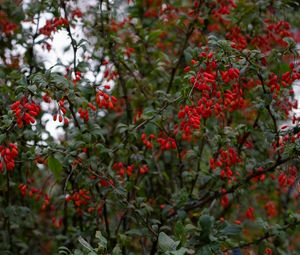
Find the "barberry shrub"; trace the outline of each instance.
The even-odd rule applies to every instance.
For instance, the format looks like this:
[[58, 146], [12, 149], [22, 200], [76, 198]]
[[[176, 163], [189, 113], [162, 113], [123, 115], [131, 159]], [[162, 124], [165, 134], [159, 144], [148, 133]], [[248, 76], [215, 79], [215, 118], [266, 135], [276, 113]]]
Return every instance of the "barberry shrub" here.
[[[0, 202], [0, 254], [181, 254], [299, 254], [300, 193], [299, 174], [300, 131], [296, 88], [300, 75], [299, 57], [296, 46], [299, 35], [293, 25], [297, 16], [296, 1], [188, 0], [83, 1], [63, 0], [12, 1], [2, 0], [0, 6]], [[53, 66], [49, 66], [43, 54], [54, 58], [57, 47], [56, 35], [66, 35], [68, 46]], [[46, 127], [52, 122], [59, 128], [53, 137]]]

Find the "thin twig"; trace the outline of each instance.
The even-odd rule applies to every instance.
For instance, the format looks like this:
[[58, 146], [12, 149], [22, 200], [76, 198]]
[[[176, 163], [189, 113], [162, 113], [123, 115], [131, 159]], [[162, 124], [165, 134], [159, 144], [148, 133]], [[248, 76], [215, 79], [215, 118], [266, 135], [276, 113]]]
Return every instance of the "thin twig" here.
[[169, 93], [172, 87], [176, 73], [179, 67], [183, 60], [184, 56], [184, 52], [187, 46], [189, 40], [194, 31], [195, 27], [195, 25], [198, 19], [198, 15], [200, 11], [201, 5], [201, 3], [200, 3], [195, 12], [195, 17], [191, 23], [190, 23], [186, 33], [185, 39], [183, 44], [179, 52], [179, 56], [178, 60], [176, 64], [172, 69], [170, 78], [167, 89], [167, 93]]

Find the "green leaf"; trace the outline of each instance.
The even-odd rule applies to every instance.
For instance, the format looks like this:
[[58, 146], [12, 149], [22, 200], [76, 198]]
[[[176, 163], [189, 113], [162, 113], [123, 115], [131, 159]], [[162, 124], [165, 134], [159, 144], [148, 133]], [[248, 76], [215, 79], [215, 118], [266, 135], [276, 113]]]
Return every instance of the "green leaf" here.
[[63, 168], [63, 166], [60, 162], [60, 161], [55, 158], [54, 156], [50, 156], [48, 159], [48, 166], [49, 168], [53, 173], [56, 178], [59, 178], [60, 176], [60, 174]]
[[37, 86], [35, 85], [30, 85], [32, 86], [28, 86], [28, 91], [29, 89], [32, 93], [36, 93], [37, 90]]
[[232, 224], [225, 227], [225, 228], [221, 230], [221, 233], [228, 236], [237, 236], [241, 234], [242, 228], [240, 225], [236, 225]]
[[139, 236], [143, 236], [145, 235], [145, 231], [142, 230], [144, 229], [131, 229], [127, 231], [126, 230], [126, 235]]
[[160, 249], [164, 252], [171, 251], [175, 251], [178, 245], [179, 245], [179, 241], [175, 241], [166, 234], [163, 232], [162, 231], [159, 235], [158, 240], [158, 244]]
[[100, 231], [96, 231], [96, 233], [95, 237], [99, 240], [98, 245], [98, 250], [102, 250], [107, 248], [107, 240], [102, 234]]
[[176, 222], [174, 230], [175, 234], [178, 239], [180, 239], [184, 236], [185, 232], [185, 228], [181, 221], [177, 221], [179, 222]]
[[208, 215], [202, 215], [199, 219], [199, 224], [204, 232], [210, 233], [211, 229], [213, 222], [212, 217]]
[[69, 83], [67, 79], [63, 76], [59, 74], [55, 73], [52, 73], [51, 76], [51, 81], [55, 83], [55, 84], [59, 86], [60, 89], [64, 89], [69, 87]]
[[120, 245], [116, 245], [112, 251], [112, 255], [121, 255], [122, 253], [122, 251], [120, 247], [118, 246]]
[[0, 143], [2, 143], [6, 138], [6, 134], [1, 134], [0, 137]]
[[94, 251], [93, 247], [85, 240], [80, 236], [78, 239], [78, 240], [83, 247], [84, 247], [91, 252], [93, 253], [91, 254], [96, 254]]
[[189, 52], [185, 51], [184, 54], [185, 59], [188, 64], [189, 64], [193, 57]]
[[201, 246], [200, 250], [198, 250], [196, 254], [199, 255], [212, 255], [214, 254], [212, 250], [212, 247], [210, 245], [206, 245], [202, 247]]
[[59, 254], [64, 255], [69, 255], [73, 253], [68, 249], [69, 248], [62, 246], [64, 247], [59, 247], [58, 252]]
[[84, 255], [84, 253], [78, 249], [77, 248], [74, 252], [74, 255]]
[[121, 134], [122, 133], [123, 133], [127, 131], [128, 130], [128, 126], [126, 124], [121, 123], [119, 124], [118, 124], [117, 128]]
[[182, 247], [178, 250], [174, 251], [171, 252], [172, 255], [182, 255], [186, 254], [189, 250], [187, 248]]

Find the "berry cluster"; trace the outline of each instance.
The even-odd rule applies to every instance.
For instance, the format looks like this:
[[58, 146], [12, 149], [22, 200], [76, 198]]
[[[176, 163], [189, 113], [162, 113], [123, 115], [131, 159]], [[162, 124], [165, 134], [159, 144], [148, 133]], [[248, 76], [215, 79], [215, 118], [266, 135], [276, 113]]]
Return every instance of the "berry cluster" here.
[[264, 34], [265, 35], [259, 35], [255, 37], [251, 40], [251, 44], [257, 47], [264, 52], [267, 52], [271, 50], [275, 46], [287, 47], [288, 43], [283, 39], [287, 37], [292, 37], [292, 34], [290, 30], [291, 28], [289, 24], [285, 21], [279, 21], [276, 23], [271, 23], [274, 22], [270, 19], [265, 19], [265, 24], [267, 24], [267, 28]]
[[114, 163], [113, 167], [111, 168], [116, 171], [119, 176], [124, 177], [126, 173], [128, 175], [126, 176], [131, 176], [134, 168], [134, 165], [125, 166], [122, 162], [117, 162], [119, 163]]
[[[16, 158], [18, 154], [18, 150], [16, 145], [12, 143], [10, 143], [8, 147], [0, 146], [0, 153], [2, 160], [0, 158], [0, 172], [2, 172], [4, 168], [8, 171], [13, 170], [13, 169], [15, 166], [15, 158]], [[3, 163], [5, 164], [4, 166]], [[3, 167], [5, 166], [5, 168]]]
[[264, 207], [268, 216], [271, 217], [276, 217], [277, 215], [277, 211], [275, 202], [271, 201], [270, 201], [266, 203]]
[[273, 254], [273, 252], [271, 248], [265, 248], [264, 253], [269, 255], [272, 254]]
[[246, 212], [246, 216], [245, 214], [246, 218], [247, 218], [251, 220], [255, 220], [254, 211], [256, 210], [252, 207], [249, 207]]
[[[211, 158], [210, 161], [210, 168], [213, 170], [217, 168], [218, 166], [221, 170], [219, 175], [223, 178], [228, 178], [229, 183], [234, 176], [233, 175], [232, 166], [233, 166], [241, 162], [241, 160], [238, 155], [237, 152], [232, 148], [230, 147], [226, 150], [220, 149], [219, 154], [217, 159]], [[237, 173], [236, 173], [237, 175], [239, 174]]]
[[30, 187], [27, 185], [30, 184], [34, 181], [32, 180], [28, 180], [28, 184], [26, 184], [20, 183], [18, 186], [19, 189], [23, 197], [28, 196], [33, 199], [37, 202], [41, 200], [42, 198], [42, 203], [40, 209], [43, 211], [47, 209], [49, 207], [53, 212], [54, 208], [54, 205], [51, 205], [50, 200], [51, 200], [50, 196], [41, 189], [39, 189], [34, 187]]
[[71, 13], [72, 17], [72, 19], [73, 19], [77, 17], [78, 18], [82, 18], [83, 16], [83, 14], [79, 8], [74, 9]]
[[73, 83], [76, 88], [76, 86], [77, 82], [81, 80], [81, 75], [82, 77], [81, 72], [77, 71], [75, 73], [75, 78], [73, 79]]
[[161, 150], [165, 150], [176, 149], [177, 147], [175, 139], [174, 139], [170, 137], [165, 138], [159, 137], [157, 140], [157, 141], [160, 145]]
[[[199, 54], [199, 61], [194, 60], [190, 61], [193, 66], [199, 66], [199, 62], [206, 63], [202, 68], [202, 64], [195, 75], [191, 76], [190, 81], [192, 87], [192, 91], [194, 90], [195, 97], [191, 105], [181, 106], [180, 110], [178, 114], [178, 118], [181, 119], [180, 130], [183, 131], [182, 139], [186, 139], [191, 135], [192, 131], [200, 128], [201, 120], [206, 119], [214, 115], [219, 118], [223, 118], [226, 111], [231, 112], [242, 108], [244, 104], [243, 92], [238, 82], [240, 73], [238, 69], [230, 67], [226, 70], [220, 71], [220, 75], [224, 84], [228, 89], [220, 89], [219, 79], [218, 79], [217, 63], [212, 52], [203, 52]], [[191, 69], [190, 65], [183, 70], [188, 73]]]
[[67, 19], [63, 18], [58, 18], [56, 17], [52, 20], [47, 20], [45, 26], [41, 28], [40, 28], [39, 32], [42, 34], [47, 36], [50, 37], [52, 33], [57, 31], [59, 28], [65, 26], [66, 28], [69, 24]]
[[100, 186], [105, 187], [115, 186], [114, 185], [114, 181], [111, 179], [107, 179], [101, 178], [99, 182]]
[[84, 109], [81, 107], [78, 109], [79, 117], [86, 122], [89, 120], [89, 114], [88, 110]]
[[284, 188], [289, 187], [295, 183], [297, 178], [297, 168], [294, 166], [289, 166], [288, 169], [287, 173], [283, 172], [280, 173], [278, 177], [278, 182], [280, 186], [280, 187]]
[[48, 94], [44, 94], [42, 97], [43, 101], [46, 103], [51, 103], [52, 99], [51, 98]]
[[244, 36], [242, 33], [240, 28], [238, 27], [231, 27], [233, 28], [229, 29], [228, 33], [226, 33], [226, 38], [232, 42], [231, 45], [234, 48], [238, 50], [242, 50], [246, 48], [247, 46], [247, 42], [248, 36]]
[[225, 193], [221, 198], [221, 205], [224, 209], [225, 208], [229, 205], [229, 199], [227, 194], [226, 194], [226, 190], [224, 189], [223, 188], [222, 193]]
[[79, 215], [83, 215], [82, 207], [84, 207], [88, 205], [91, 199], [90, 192], [87, 190], [83, 188], [78, 191], [79, 192], [74, 192], [73, 195], [67, 195], [65, 199], [66, 199], [67, 202], [73, 201], [76, 208], [76, 210]]
[[4, 11], [0, 11], [0, 31], [2, 31], [5, 35], [9, 35], [13, 34], [13, 32], [19, 27], [14, 23], [10, 22], [7, 18], [7, 16], [5, 12]]
[[141, 136], [141, 139], [143, 143], [147, 148], [148, 149], [152, 149], [153, 147], [153, 143], [149, 140], [153, 140], [155, 137], [155, 135], [154, 134], [150, 134], [148, 139], [147, 136], [144, 132]]
[[102, 109], [100, 108], [110, 109], [114, 109], [115, 105], [117, 101], [117, 99], [113, 96], [111, 96], [100, 90], [97, 93], [96, 98], [96, 102], [99, 108]]
[[53, 216], [51, 219], [53, 226], [58, 229], [62, 226], [63, 220], [63, 219], [61, 216], [58, 220], [57, 218]]
[[68, 118], [64, 117], [64, 116], [66, 113], [67, 112], [65, 106], [64, 108], [65, 99], [61, 99], [58, 104], [59, 106], [59, 114], [57, 114], [53, 115], [53, 121], [57, 121], [58, 118], [59, 122], [65, 122], [63, 123], [67, 126], [69, 123], [69, 122]]
[[35, 117], [40, 113], [40, 106], [38, 105], [34, 102], [33, 101], [29, 102], [27, 98], [23, 97], [22, 99], [17, 101], [13, 104], [10, 106], [11, 110], [13, 110], [16, 118], [17, 123], [19, 128], [21, 128], [25, 125], [34, 124], [36, 120], [35, 121]]
[[[133, 172], [134, 168], [134, 165], [125, 166], [122, 162], [117, 162], [119, 163], [114, 163], [112, 169], [115, 170], [120, 177], [124, 177], [126, 173], [128, 175], [126, 176], [131, 176]], [[149, 170], [148, 166], [145, 164], [140, 167], [139, 166], [138, 172], [141, 174], [146, 174]]]
[[139, 173], [142, 174], [146, 174], [149, 170], [148, 166], [144, 164], [144, 166], [143, 164], [140, 168], [139, 166]]

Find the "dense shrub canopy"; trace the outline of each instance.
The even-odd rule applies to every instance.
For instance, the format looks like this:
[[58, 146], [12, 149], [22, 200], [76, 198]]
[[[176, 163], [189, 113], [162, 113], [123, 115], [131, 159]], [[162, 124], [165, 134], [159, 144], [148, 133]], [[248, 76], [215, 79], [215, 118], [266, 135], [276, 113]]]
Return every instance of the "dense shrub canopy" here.
[[[300, 78], [297, 48], [297, 31], [292, 27], [297, 11], [295, 1], [196, 0], [77, 1], [41, 0], [16, 1], [4, 0], [0, 2], [0, 161], [0, 254], [172, 254], [176, 255], [191, 254], [205, 255], [216, 254], [300, 254], [299, 176], [300, 118], [295, 111], [298, 107], [293, 88]], [[55, 51], [60, 43], [67, 44], [63, 54], [56, 58]], [[47, 126], [52, 122], [58, 129], [52, 136]], [[57, 35], [65, 35], [65, 40], [57, 43]], [[49, 60], [56, 62], [49, 67]]]

